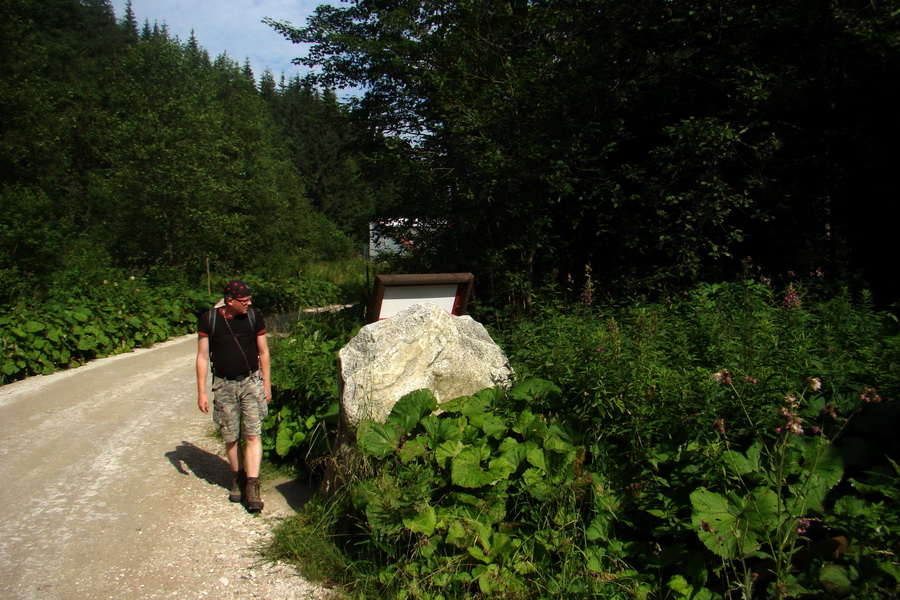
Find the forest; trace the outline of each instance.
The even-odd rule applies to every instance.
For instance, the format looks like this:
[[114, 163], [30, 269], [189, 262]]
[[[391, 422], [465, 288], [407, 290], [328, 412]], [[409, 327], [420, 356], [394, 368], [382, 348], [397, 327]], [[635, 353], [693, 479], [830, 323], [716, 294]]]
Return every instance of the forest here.
[[359, 176], [358, 154], [352, 147], [355, 129], [333, 93], [265, 72], [258, 77], [225, 54], [212, 59], [196, 39], [178, 40], [157, 24], [137, 25], [131, 12], [117, 20], [108, 1], [3, 1], [0, 131], [0, 273], [5, 291], [2, 303], [44, 298], [49, 290], [82, 273], [100, 274], [106, 269], [150, 278], [153, 282], [195, 286], [209, 265], [214, 273], [243, 272], [264, 267], [271, 274], [295, 273], [306, 262], [351, 254], [365, 235], [373, 198]]
[[[357, 441], [367, 466], [336, 500], [315, 498], [277, 530], [266, 557], [291, 561], [347, 598], [596, 598], [702, 600], [769, 598], [893, 598], [900, 594], [900, 500], [898, 280], [894, 275], [900, 84], [900, 0], [697, 1], [521, 0], [355, 0], [319, 7], [302, 27], [273, 16], [272, 34], [306, 46], [296, 61], [313, 69], [304, 78], [256, 72], [226, 54], [211, 58], [199, 39], [179, 40], [157, 23], [138, 23], [131, 8], [117, 17], [107, 0], [0, 0], [0, 307], [0, 383], [49, 372], [193, 331], [220, 282], [238, 275], [254, 286], [254, 304], [267, 314], [364, 299], [371, 272], [472, 272], [476, 280], [470, 310], [505, 352], [518, 378], [511, 390], [491, 389], [437, 406], [428, 389], [401, 398], [386, 424], [366, 422]], [[274, 399], [263, 433], [266, 463], [316, 484], [326, 466], [340, 408], [337, 351], [366, 323], [362, 308], [300, 320], [272, 337]], [[377, 235], [405, 241], [401, 252], [366, 261], [371, 223]]]
[[479, 2], [353, 2], [347, 7], [321, 6], [305, 28], [272, 21], [273, 27], [292, 40], [313, 44], [302, 64], [322, 69], [310, 79], [323, 86], [360, 86], [367, 91], [353, 108], [380, 134], [395, 142], [386, 159], [398, 160], [402, 186], [415, 182], [396, 207], [378, 206], [379, 217], [418, 218], [422, 263], [446, 270], [469, 265], [490, 282], [491, 299], [527, 303], [534, 286], [581, 275], [589, 264], [596, 282], [611, 294], [657, 292], [702, 280], [733, 277], [748, 265], [770, 274], [823, 272], [833, 282], [862, 276], [885, 302], [896, 300], [898, 288], [880, 275], [898, 215], [891, 166], [897, 162], [897, 4], [852, 1], [740, 2], [566, 0], [546, 2], [511, 0]]
[[[47, 287], [54, 277], [88, 263], [194, 283], [207, 264], [220, 273], [264, 269], [292, 273], [305, 261], [349, 254], [367, 239], [369, 222], [385, 223], [416, 250], [403, 269], [475, 272], [483, 302], [525, 309], [541, 288], [583, 284], [587, 265], [598, 288], [611, 297], [667, 293], [698, 281], [735, 277], [749, 269], [775, 276], [819, 273], [832, 282], [858, 282], [872, 288], [881, 307], [898, 299], [898, 283], [884, 271], [897, 215], [893, 167], [897, 162], [898, 41], [895, 3], [801, 1], [790, 3], [659, 1], [620, 4], [594, 0], [456, 3], [355, 1], [344, 7], [322, 5], [304, 28], [272, 20], [273, 34], [313, 45], [301, 63], [318, 69], [303, 79], [253, 71], [225, 54], [211, 59], [198, 39], [174, 40], [159, 24], [137, 24], [132, 11], [117, 18], [106, 0], [3, 0], [0, 132], [0, 262], [6, 302]], [[363, 91], [346, 103], [338, 102], [335, 91], [350, 86]]]

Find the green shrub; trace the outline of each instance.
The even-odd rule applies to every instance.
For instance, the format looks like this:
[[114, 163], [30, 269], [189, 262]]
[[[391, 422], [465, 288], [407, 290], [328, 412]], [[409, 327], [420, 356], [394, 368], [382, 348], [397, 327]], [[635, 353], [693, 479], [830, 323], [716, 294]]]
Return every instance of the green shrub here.
[[[867, 294], [813, 292], [796, 283], [778, 292], [763, 280], [703, 286], [663, 302], [600, 307], [548, 308], [493, 332], [521, 380], [508, 396], [495, 389], [442, 405], [438, 416], [427, 391], [402, 399], [385, 425], [367, 423], [357, 438], [375, 473], [352, 484], [330, 518], [319, 523], [345, 562], [355, 595], [428, 598], [481, 597], [533, 598], [576, 597], [707, 599], [764, 597], [891, 598], [900, 593], [900, 570], [894, 553], [900, 540], [896, 508], [900, 475], [895, 458], [898, 454], [898, 335], [894, 316], [873, 310]], [[321, 363], [348, 339], [348, 330], [305, 342]]]
[[335, 304], [341, 301], [341, 291], [338, 286], [327, 281], [300, 276], [290, 278], [266, 279], [254, 274], [247, 274], [241, 278], [249, 284], [253, 292], [253, 304], [267, 316], [274, 315], [296, 313], [307, 308], [321, 307]]
[[[716, 419], [726, 418], [735, 433], [742, 426], [744, 435], [754, 435], [755, 412], [776, 409], [782, 398], [810, 377], [820, 377], [829, 393], [838, 399], [857, 394], [864, 385], [896, 393], [897, 335], [886, 335], [884, 324], [888, 316], [874, 311], [865, 292], [854, 303], [846, 289], [829, 299], [805, 302], [799, 285], [779, 293], [764, 283], [750, 281], [700, 286], [691, 293], [659, 303], [565, 311], [552, 309], [496, 333], [518, 373], [554, 381], [564, 390], [565, 408], [551, 406], [586, 434], [614, 443], [617, 447], [644, 447], [681, 434], [691, 439], [697, 431], [710, 429]], [[713, 379], [720, 375], [729, 385], [721, 386]]]
[[151, 286], [144, 278], [130, 276], [118, 279], [84, 280], [81, 287], [73, 287], [68, 295], [56, 288], [49, 301], [32, 305], [21, 303], [9, 309], [0, 319], [0, 347], [3, 357], [0, 363], [0, 380], [4, 383], [32, 375], [52, 373], [57, 370], [80, 365], [90, 360], [151, 345], [174, 336], [186, 334], [196, 329], [196, 315], [210, 302], [206, 294], [181, 289]]
[[270, 459], [298, 463], [312, 473], [319, 472], [319, 459], [329, 453], [336, 429], [339, 405], [337, 353], [363, 324], [361, 306], [334, 313], [323, 313], [300, 318], [279, 329], [278, 334], [270, 337], [269, 343], [272, 356], [272, 376], [273, 398], [268, 417], [263, 426], [263, 447]]
[[[398, 402], [385, 424], [364, 421], [358, 434], [359, 449], [376, 467], [374, 476], [350, 484], [336, 505], [346, 510], [316, 524], [318, 531], [338, 541], [358, 597], [459, 598], [484, 597], [513, 598], [628, 597], [647, 594], [646, 578], [626, 568], [617, 557], [623, 550], [591, 528], [592, 515], [602, 508], [604, 500], [593, 492], [600, 479], [583, 469], [584, 449], [575, 446], [567, 431], [528, 410], [528, 405], [537, 398], [558, 395], [558, 389], [546, 382], [533, 380], [520, 383], [507, 394], [501, 389], [491, 389], [441, 405], [442, 412], [435, 414], [436, 401], [427, 389], [409, 394]], [[292, 547], [284, 538], [275, 545], [281, 557]], [[307, 552], [300, 553], [300, 563], [307, 561]]]

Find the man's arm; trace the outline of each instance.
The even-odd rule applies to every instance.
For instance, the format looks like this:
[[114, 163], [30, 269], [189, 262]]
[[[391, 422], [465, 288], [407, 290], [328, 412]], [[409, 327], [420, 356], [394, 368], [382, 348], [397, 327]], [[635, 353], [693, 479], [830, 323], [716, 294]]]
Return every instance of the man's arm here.
[[199, 336], [198, 341], [198, 352], [196, 362], [196, 367], [198, 386], [198, 406], [201, 411], [205, 413], [209, 413], [209, 401], [206, 389], [207, 374], [209, 370], [209, 338], [205, 336]]
[[264, 332], [257, 336], [257, 346], [264, 384], [265, 393], [267, 402], [271, 401], [272, 394], [271, 390], [270, 367], [270, 355], [266, 335]]

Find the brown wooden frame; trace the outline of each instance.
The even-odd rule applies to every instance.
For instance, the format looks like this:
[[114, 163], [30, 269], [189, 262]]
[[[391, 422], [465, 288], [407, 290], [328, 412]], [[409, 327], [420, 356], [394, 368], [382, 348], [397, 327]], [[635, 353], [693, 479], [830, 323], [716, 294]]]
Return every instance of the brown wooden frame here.
[[[420, 288], [423, 293], [421, 301], [429, 301], [436, 297], [428, 294], [435, 292], [435, 286], [457, 286], [450, 313], [456, 315], [465, 314], [472, 290], [475, 277], [470, 273], [445, 273], [438, 274], [377, 275], [369, 306], [368, 319], [369, 323], [388, 318], [393, 315], [383, 314], [386, 291], [390, 296], [390, 289], [397, 288], [410, 288], [402, 292], [410, 295], [403, 299], [409, 304], [416, 304], [416, 288]], [[445, 300], [451, 296], [439, 296]]]

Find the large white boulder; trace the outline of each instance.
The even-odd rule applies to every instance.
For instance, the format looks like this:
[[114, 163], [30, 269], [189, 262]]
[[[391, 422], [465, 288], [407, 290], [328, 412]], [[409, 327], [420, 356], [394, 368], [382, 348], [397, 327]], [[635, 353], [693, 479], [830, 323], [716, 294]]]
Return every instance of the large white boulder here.
[[388, 319], [365, 326], [339, 353], [343, 385], [342, 412], [346, 424], [355, 429], [364, 418], [384, 422], [399, 399], [410, 392], [421, 389], [431, 389], [439, 403], [475, 393], [489, 387], [511, 384], [513, 374], [506, 357], [481, 324], [466, 316], [453, 316], [433, 303], [415, 304]]
[[324, 491], [328, 496], [355, 467], [358, 457], [355, 446], [356, 432], [361, 421], [367, 418], [384, 423], [397, 401], [406, 394], [421, 389], [429, 389], [440, 403], [499, 385], [506, 387], [512, 385], [513, 373], [506, 356], [480, 323], [467, 316], [453, 316], [435, 304], [428, 302], [414, 305], [386, 320], [366, 325], [339, 353], [342, 383], [340, 424], [333, 454], [333, 462], [324, 482]]

